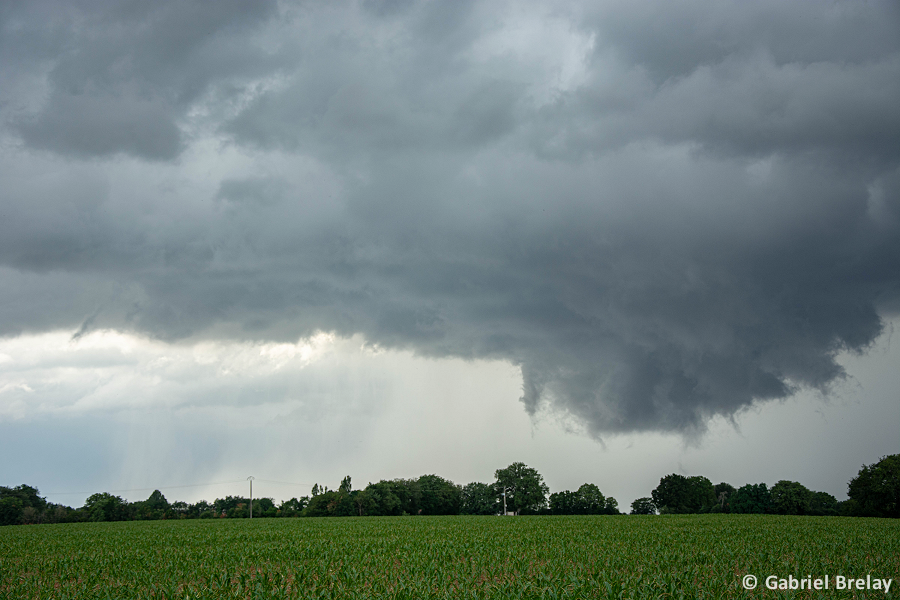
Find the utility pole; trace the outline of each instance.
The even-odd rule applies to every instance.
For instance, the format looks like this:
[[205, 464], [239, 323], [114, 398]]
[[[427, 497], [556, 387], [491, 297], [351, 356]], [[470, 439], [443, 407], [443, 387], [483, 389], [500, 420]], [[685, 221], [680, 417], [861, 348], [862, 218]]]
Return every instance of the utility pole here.
[[250, 518], [252, 521], [252, 501], [253, 497], [252, 492], [252, 482], [254, 478], [253, 476], [249, 476], [247, 479], [250, 483], [250, 505], [249, 503], [250, 511]]
[[504, 516], [508, 515], [507, 511], [506, 498], [506, 488], [504, 485], [503, 492], [503, 510]]

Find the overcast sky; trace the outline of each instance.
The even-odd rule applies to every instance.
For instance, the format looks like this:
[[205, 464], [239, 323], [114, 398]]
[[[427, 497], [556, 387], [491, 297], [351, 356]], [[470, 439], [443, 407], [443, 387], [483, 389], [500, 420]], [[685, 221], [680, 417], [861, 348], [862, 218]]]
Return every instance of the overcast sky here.
[[51, 500], [77, 506], [90, 492], [118, 490], [133, 501], [160, 487], [171, 501], [245, 493], [248, 474], [261, 479], [253, 493], [281, 498], [307, 494], [314, 481], [334, 488], [347, 473], [355, 483], [436, 473], [459, 483], [492, 480], [494, 471], [520, 459], [541, 471], [554, 492], [592, 482], [627, 506], [671, 471], [739, 485], [790, 479], [841, 498], [860, 466], [900, 451], [900, 352], [891, 336], [900, 319], [900, 8], [895, 2], [820, 1], [534, 2], [412, 0], [156, 2], [36, 1], [0, 4], [0, 465], [0, 485], [34, 484]]

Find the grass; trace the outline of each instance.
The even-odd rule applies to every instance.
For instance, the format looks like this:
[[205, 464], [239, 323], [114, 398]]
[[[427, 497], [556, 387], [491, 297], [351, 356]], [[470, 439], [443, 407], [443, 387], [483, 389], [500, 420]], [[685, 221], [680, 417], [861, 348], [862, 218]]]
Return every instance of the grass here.
[[[736, 515], [653, 517], [445, 517], [211, 520], [68, 524], [0, 528], [0, 599], [143, 598], [167, 599], [206, 598], [642, 598], [898, 598], [900, 571], [900, 520]], [[802, 577], [840, 576], [894, 578], [889, 594], [873, 591], [769, 591], [763, 583], [767, 575]], [[756, 574], [760, 586], [751, 592], [741, 586], [744, 574]]]

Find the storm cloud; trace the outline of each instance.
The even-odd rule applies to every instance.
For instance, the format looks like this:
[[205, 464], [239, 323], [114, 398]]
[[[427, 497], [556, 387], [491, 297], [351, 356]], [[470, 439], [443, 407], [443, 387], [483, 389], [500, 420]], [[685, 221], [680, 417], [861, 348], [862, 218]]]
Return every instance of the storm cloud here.
[[266, 3], [234, 2], [7, 3], [1, 10], [0, 280], [0, 335], [117, 328], [169, 342], [215, 339], [292, 342], [322, 331], [424, 356], [503, 360], [522, 367], [524, 407], [533, 414], [545, 406], [577, 419], [591, 435], [633, 431], [702, 432], [708, 422], [809, 387], [825, 392], [845, 375], [835, 358], [842, 352], [864, 353], [900, 307], [900, 11], [892, 2], [782, 2], [580, 3], [426, 2]]

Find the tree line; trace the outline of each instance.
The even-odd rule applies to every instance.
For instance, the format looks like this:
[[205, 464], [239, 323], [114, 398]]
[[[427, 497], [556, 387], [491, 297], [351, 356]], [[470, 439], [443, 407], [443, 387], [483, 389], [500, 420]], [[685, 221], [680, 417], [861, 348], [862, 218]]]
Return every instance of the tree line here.
[[[576, 490], [550, 493], [539, 472], [519, 461], [495, 472], [495, 480], [490, 483], [474, 482], [461, 486], [432, 473], [413, 479], [382, 480], [354, 490], [348, 475], [334, 491], [315, 483], [310, 495], [283, 501], [277, 505], [270, 497], [252, 498], [233, 496], [191, 504], [181, 501], [170, 502], [156, 489], [146, 500], [131, 502], [107, 492], [92, 494], [79, 509], [47, 502], [33, 486], [21, 485], [12, 488], [0, 486], [0, 525], [102, 521], [177, 519], [240, 518], [255, 518], [354, 516], [455, 515], [557, 515], [621, 514], [616, 499], [603, 494], [595, 484], [585, 483]], [[650, 496], [634, 500], [630, 514], [751, 513], [900, 517], [900, 458], [899, 454], [885, 457], [876, 464], [863, 467], [849, 483], [848, 500], [839, 503], [831, 494], [811, 491], [798, 482], [780, 481], [770, 488], [764, 483], [745, 485], [737, 489], [727, 483], [713, 485], [707, 477], [672, 474], [663, 477]]]
[[831, 494], [809, 490], [799, 482], [784, 480], [779, 481], [770, 488], [765, 483], [747, 484], [737, 488], [725, 482], [714, 485], [706, 477], [671, 474], [662, 478], [659, 485], [651, 492], [651, 496], [637, 499], [632, 503], [631, 514], [677, 514], [710, 513], [765, 514], [827, 516], [851, 516], [900, 518], [900, 454], [883, 457], [878, 463], [862, 467], [858, 474], [848, 484], [848, 500], [838, 502]]
[[[209, 502], [204, 500], [191, 504], [181, 501], [169, 502], [158, 489], [145, 500], [129, 502], [119, 496], [104, 492], [89, 496], [82, 507], [75, 508], [47, 502], [34, 487], [22, 485], [12, 488], [0, 486], [0, 525], [17, 524], [106, 521], [176, 519], [235, 518], [253, 518], [287, 517], [445, 515], [496, 515], [505, 511], [509, 514], [541, 514], [548, 511], [548, 488], [538, 472], [522, 463], [515, 463], [495, 472], [495, 481], [491, 483], [474, 482], [461, 486], [432, 473], [412, 479], [381, 480], [362, 489], [353, 489], [350, 476], [344, 477], [337, 489], [331, 490], [326, 486], [313, 485], [310, 495], [283, 501], [279, 505], [270, 497], [249, 498], [242, 496], [228, 496]], [[579, 491], [592, 490], [592, 500], [603, 499], [599, 505], [595, 502], [577, 506], [578, 511], [601, 512], [617, 505], [613, 498], [605, 499], [594, 484], [585, 484]], [[564, 507], [560, 505], [557, 514], [567, 514]], [[552, 494], [550, 500], [552, 504], [558, 494]]]

